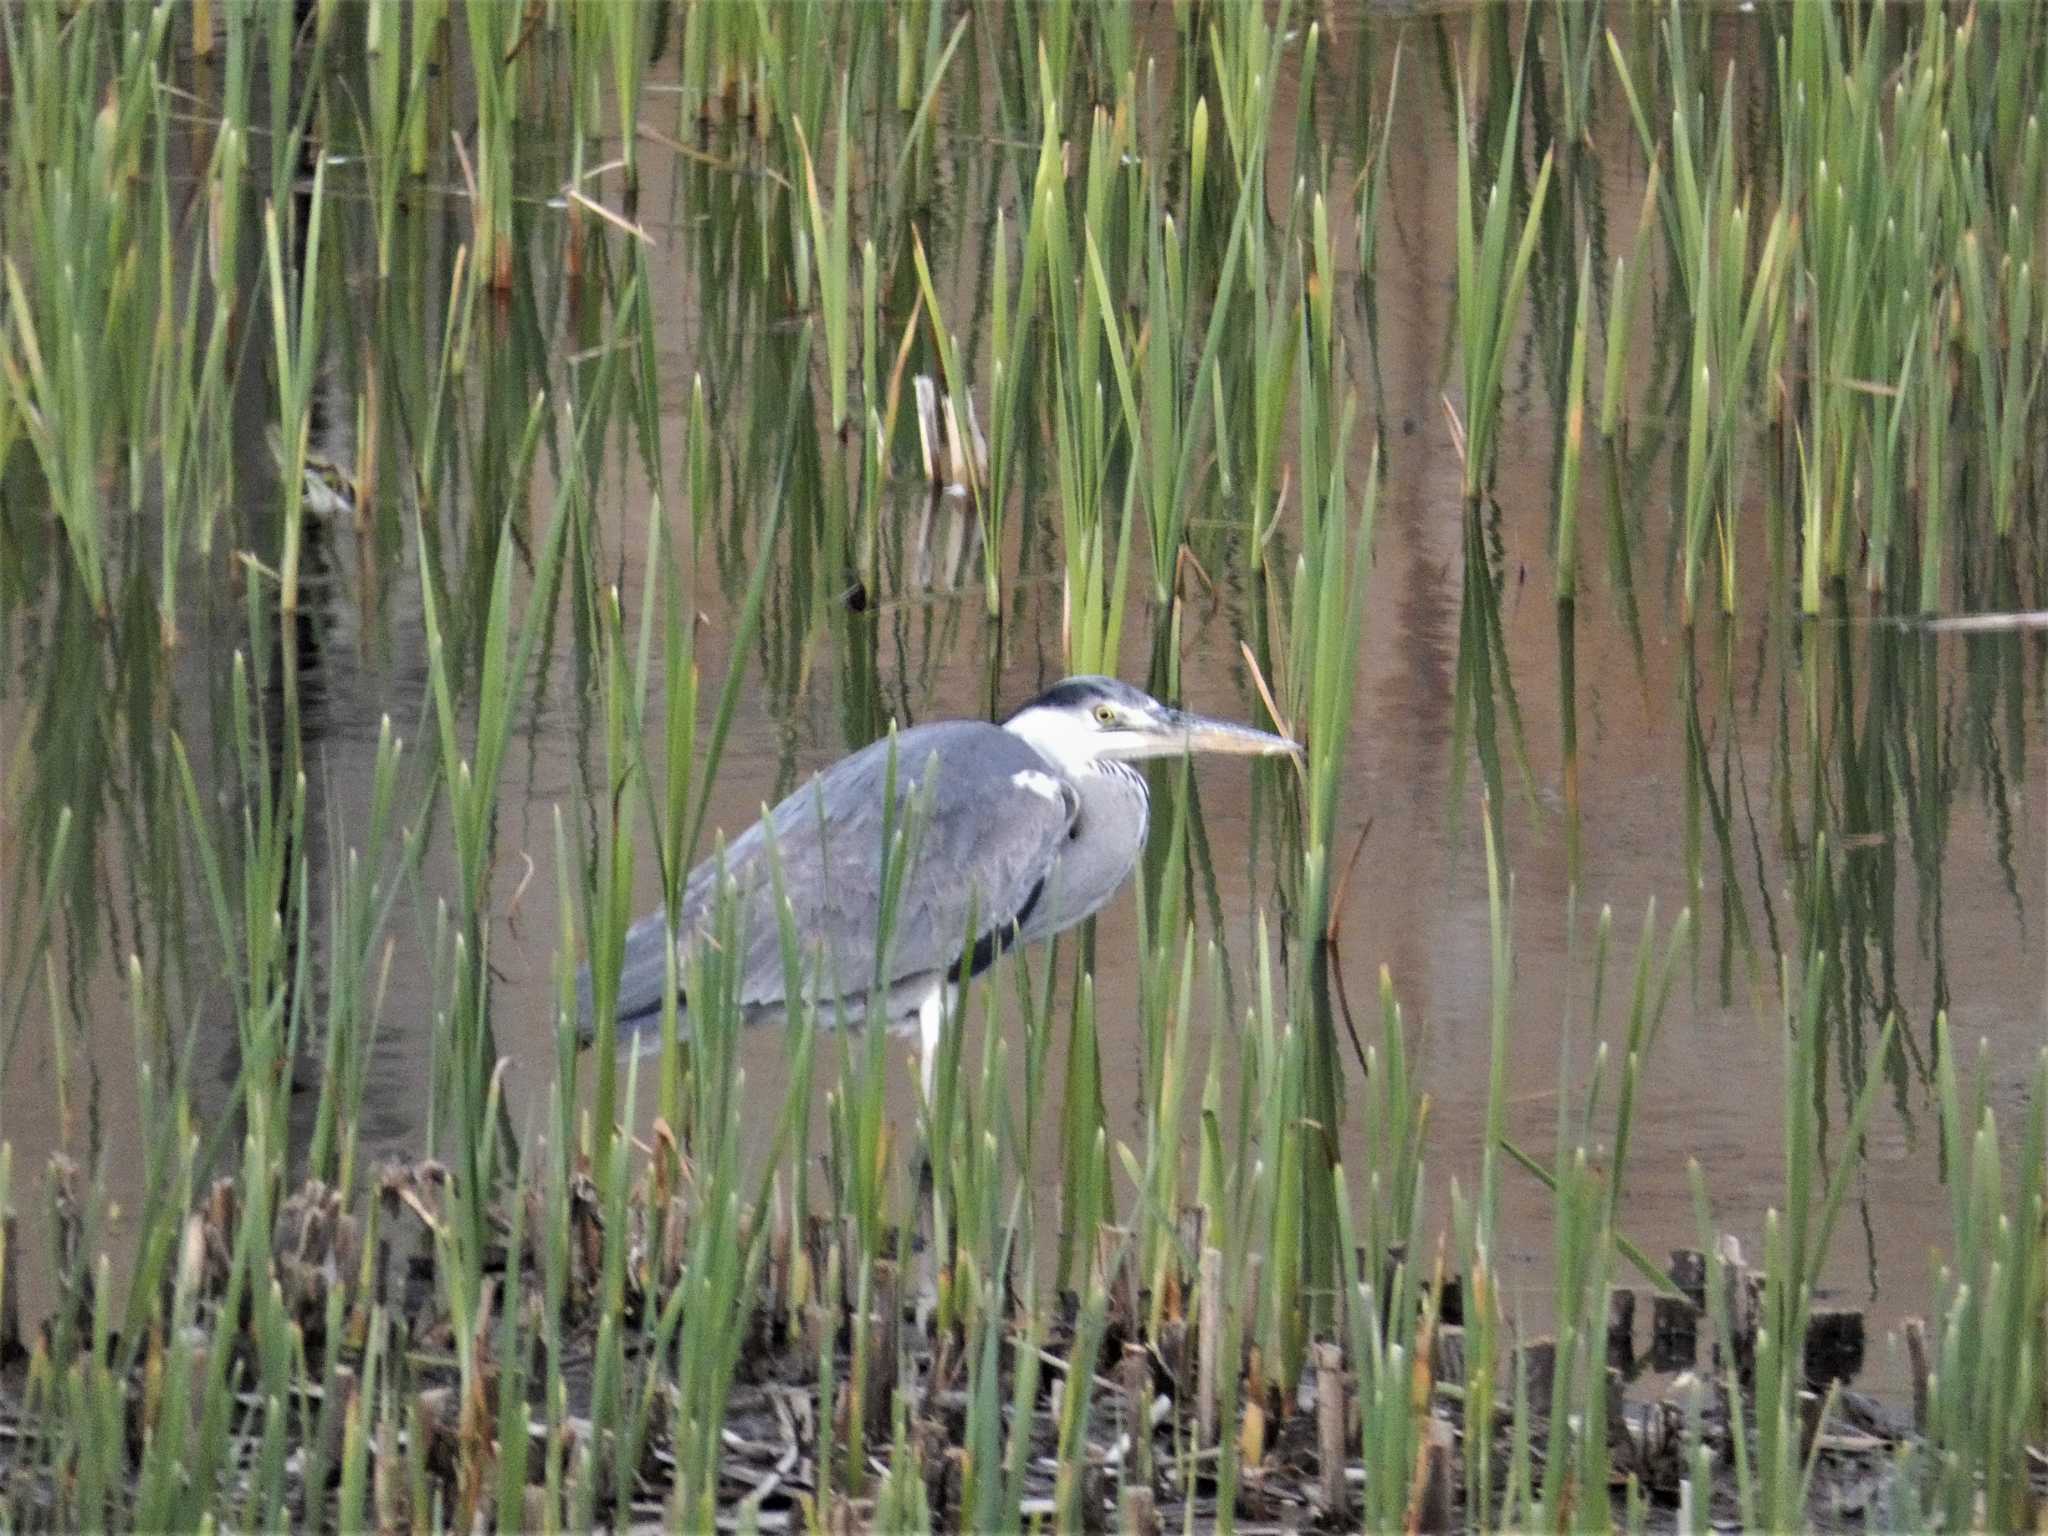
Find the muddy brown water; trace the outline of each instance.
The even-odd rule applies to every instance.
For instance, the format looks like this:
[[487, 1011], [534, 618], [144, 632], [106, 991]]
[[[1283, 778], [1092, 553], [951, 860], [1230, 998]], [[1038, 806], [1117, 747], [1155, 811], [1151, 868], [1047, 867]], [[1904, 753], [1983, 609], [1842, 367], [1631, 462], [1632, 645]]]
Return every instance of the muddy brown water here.
[[[1936, 778], [1944, 835], [1923, 864], [1908, 851], [1917, 833], [1900, 803], [1846, 831], [1859, 840], [1838, 871], [1891, 851], [1889, 931], [1863, 945], [1871, 969], [1890, 972], [1905, 1028], [1925, 1054], [1935, 1005], [1944, 1000], [1960, 1042], [1986, 1041], [2000, 1104], [2014, 1107], [2044, 1036], [2043, 841], [2025, 773], [2041, 728], [2038, 644], [2008, 636], [1923, 636], [1868, 622], [1859, 603], [1815, 624], [1794, 621], [1761, 582], [1736, 622], [1681, 631], [1664, 563], [1669, 498], [1652, 475], [1632, 577], [1644, 627], [1637, 647], [1607, 575], [1597, 489], [1587, 490], [1573, 655], [1582, 857], [1572, 881], [1559, 620], [1550, 596], [1554, 402], [1528, 350], [1509, 367], [1505, 436], [1490, 523], [1529, 776], [1508, 765], [1504, 847], [1514, 883], [1510, 1133], [1526, 1148], [1550, 1146], [1561, 1052], [1570, 1033], [1572, 1092], [1585, 1083], [1594, 922], [1602, 905], [1616, 917], [1609, 998], [1621, 995], [1643, 913], [1696, 906], [1697, 946], [1648, 1063], [1621, 1220], [1650, 1254], [1697, 1243], [1688, 1167], [1703, 1168], [1716, 1222], [1758, 1253], [1765, 1211], [1782, 1198], [1783, 1061], [1770, 934], [1794, 942], [1793, 866], [1781, 825], [1814, 826], [1814, 795], [1837, 795], [1860, 733], [1892, 730], [1871, 694], [1909, 652], [1936, 743], [1890, 742], [1903, 761]], [[1337, 845], [1345, 856], [1370, 824], [1341, 912], [1343, 986], [1363, 1014], [1386, 967], [1405, 1009], [1431, 1116], [1429, 1224], [1445, 1220], [1450, 1182], [1475, 1183], [1484, 1117], [1491, 973], [1477, 768], [1453, 801], [1453, 709], [1465, 564], [1459, 461], [1445, 414], [1455, 192], [1449, 118], [1418, 57], [1403, 85], [1414, 123], [1394, 138], [1376, 275], [1377, 371], [1355, 305], [1345, 317], [1354, 383], [1385, 439], [1385, 469]], [[1010, 706], [1060, 675], [1060, 601], [1041, 538], [1030, 570], [1012, 531], [1013, 593], [1000, 637], [981, 620], [973, 518], [904, 486], [892, 502], [926, 550], [875, 605], [883, 694], [914, 719], [980, 712], [990, 687]], [[577, 795], [588, 737], [563, 660], [513, 747], [500, 808], [496, 1018], [518, 1124], [539, 1123], [554, 1067], [555, 815], [589, 818]], [[377, 580], [388, 601], [362, 603], [363, 569], [336, 539], [310, 588], [312, 821], [366, 822], [379, 719], [417, 730], [425, 648], [409, 554]], [[1896, 1390], [1902, 1368], [1884, 1330], [1931, 1300], [1930, 1275], [1951, 1234], [1929, 1090], [1912, 1071], [1882, 1105], [1826, 1275], [1836, 1304], [1869, 1307], [1876, 1327], [1867, 1382]], [[123, 975], [104, 963], [75, 979], [80, 1032], [71, 1094], [58, 1095], [51, 1025], [39, 987], [0, 1100], [0, 1135], [14, 1146], [17, 1208], [34, 1209], [43, 1157], [103, 1137], [113, 1201], [136, 1205], [134, 1054]], [[832, 630], [820, 625], [803, 685], [771, 688], [756, 655], [712, 800], [711, 825], [737, 832], [761, 805], [843, 752]], [[432, 1007], [422, 913], [400, 903], [391, 969], [362, 1132], [368, 1154], [416, 1149], [424, 1136]], [[1229, 948], [1243, 964], [1254, 912], [1274, 899], [1270, 847], [1255, 866], [1249, 772], [1227, 761], [1197, 769]], [[1095, 972], [1111, 1134], [1133, 1138], [1139, 1125], [1134, 910], [1127, 894], [1100, 918]], [[654, 257], [665, 454], [680, 454], [691, 375], [707, 366], [697, 277], [679, 232], [662, 233]], [[1243, 594], [1226, 573], [1217, 598], [1190, 601], [1179, 641], [1187, 704], [1250, 719], [1257, 704], [1239, 654]], [[1538, 1185], [1510, 1170], [1505, 1185], [1507, 1305], [1539, 1328], [1547, 1305], [1550, 1202]], [[0, 889], [14, 891], [27, 853], [17, 799], [39, 690], [21, 668], [0, 680]], [[1735, 797], [1734, 867], [1707, 841], [1700, 889], [1687, 880], [1688, 713], [1696, 704], [1718, 787]], [[610, 478], [602, 516], [628, 604], [642, 583], [648, 494], [634, 474]], [[231, 601], [175, 657], [172, 691], [194, 711], [241, 635]], [[1641, 201], [1640, 168], [1605, 126], [1598, 195], [1617, 245]], [[735, 597], [708, 580], [699, 595], [704, 677], [724, 676]], [[765, 1032], [745, 1046], [749, 1092], [778, 1103], [787, 1057]], [[1143, 678], [1157, 622], [1135, 582], [1124, 675]], [[1730, 890], [1739, 894], [1752, 945], [1720, 976]], [[452, 861], [436, 847], [421, 870], [427, 897], [453, 887]], [[906, 1042], [891, 1104], [907, 1123], [913, 1094]], [[964, 286], [977, 259], [964, 233], [945, 269]], [[108, 891], [126, 889], [118, 841], [102, 849]], [[658, 903], [651, 858], [635, 874], [642, 908]], [[2017, 690], [1981, 730], [1984, 690]], [[1654, 365], [1646, 343], [1628, 361], [1638, 392]], [[1878, 1009], [1866, 1003], [1847, 1026], [1874, 1039]], [[1352, 481], [1363, 484], [1371, 431], [1359, 432]], [[1602, 1034], [1616, 1043], [1625, 1022], [1610, 1003]], [[971, 208], [944, 221], [960, 233], [980, 224]], [[1831, 719], [1811, 733], [1799, 716], [1811, 706]], [[543, 470], [533, 502], [545, 508], [554, 488]]]

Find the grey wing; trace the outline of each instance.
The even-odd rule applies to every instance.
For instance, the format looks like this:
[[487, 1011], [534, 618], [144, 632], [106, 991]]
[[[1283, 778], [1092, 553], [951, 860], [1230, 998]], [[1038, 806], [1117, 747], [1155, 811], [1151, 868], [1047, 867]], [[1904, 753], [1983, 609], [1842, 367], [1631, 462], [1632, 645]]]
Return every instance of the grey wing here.
[[[897, 816], [885, 817], [890, 745], [884, 740], [852, 756], [779, 807], [772, 819], [786, 897], [810, 975], [810, 995], [858, 1000], [875, 982], [885, 883], [884, 835], [890, 825], [901, 829], [907, 846], [888, 952], [878, 973], [885, 984], [950, 971], [968, 949], [990, 939], [998, 946], [1026, 910], [1053, 864], [1078, 808], [1072, 793], [1031, 746], [995, 725], [948, 722], [901, 732], [896, 745]], [[785, 1002], [786, 982], [773, 889], [756, 886], [744, 910], [747, 955], [739, 1000], [751, 1008]]]
[[[748, 1010], [784, 1005], [787, 989], [773, 874], [776, 864], [790, 908], [810, 996], [858, 1002], [872, 986], [885, 892], [884, 833], [900, 827], [909, 846], [882, 980], [891, 983], [952, 970], [970, 948], [975, 969], [1008, 942], [1053, 867], [1079, 807], [1072, 790], [1027, 743], [999, 727], [976, 722], [947, 722], [906, 730], [895, 739], [897, 815], [886, 815], [891, 744], [885, 739], [846, 758], [783, 801], [766, 818], [689, 876], [678, 933], [684, 939], [708, 929], [714, 920], [719, 868], [736, 888], [742, 951], [737, 1000]], [[666, 972], [663, 913], [636, 923], [627, 940], [618, 1011], [625, 1022], [658, 1012]]]

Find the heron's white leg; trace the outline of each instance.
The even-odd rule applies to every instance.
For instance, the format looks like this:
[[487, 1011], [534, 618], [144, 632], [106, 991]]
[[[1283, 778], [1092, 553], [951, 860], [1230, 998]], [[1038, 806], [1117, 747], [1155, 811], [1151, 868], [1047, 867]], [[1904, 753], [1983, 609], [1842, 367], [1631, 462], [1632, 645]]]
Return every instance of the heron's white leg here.
[[921, 1052], [920, 1061], [921, 1079], [925, 1102], [928, 1107], [933, 1103], [938, 1049], [946, 1010], [947, 988], [942, 984], [934, 984], [918, 1008], [918, 1020]]
[[916, 1281], [918, 1321], [921, 1328], [936, 1307], [938, 1292], [938, 1236], [943, 1222], [938, 1185], [929, 1142], [934, 1115], [937, 1060], [950, 989], [941, 982], [932, 984], [917, 1009], [920, 1050], [919, 1068], [924, 1108], [918, 1154], [919, 1197], [916, 1202], [918, 1228]]

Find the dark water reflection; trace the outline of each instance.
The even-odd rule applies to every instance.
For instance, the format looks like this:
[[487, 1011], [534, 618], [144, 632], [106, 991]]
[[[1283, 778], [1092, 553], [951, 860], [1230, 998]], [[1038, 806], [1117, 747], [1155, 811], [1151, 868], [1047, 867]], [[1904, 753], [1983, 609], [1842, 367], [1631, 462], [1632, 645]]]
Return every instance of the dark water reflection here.
[[[1861, 1180], [1863, 1240], [1837, 1243], [1831, 1281], [1885, 1319], [1922, 1304], [1927, 1255], [1948, 1233], [1924, 1079], [1934, 1012], [1947, 1008], [1961, 1040], [1985, 1039], [2001, 1093], [2016, 1094], [2043, 1035], [2042, 838], [2025, 786], [2040, 710], [2041, 643], [2022, 634], [1940, 635], [1893, 622], [1853, 593], [1810, 622], [1759, 561], [1737, 618], [1678, 628], [1661, 415], [1684, 357], [1663, 286], [1628, 361], [1633, 453], [1581, 513], [1581, 595], [1564, 616], [1552, 599], [1558, 336], [1578, 239], [1600, 252], [1633, 225], [1643, 179], [1615, 106], [1604, 103], [1514, 359], [1495, 493], [1468, 529], [1444, 406], [1452, 295], [1453, 146], [1427, 19], [1360, 23], [1350, 101], [1322, 100], [1333, 185], [1357, 178], [1355, 104], [1382, 99], [1396, 30], [1411, 51], [1370, 281], [1351, 252], [1339, 314], [1363, 408], [1352, 481], [1362, 485], [1374, 436], [1386, 466], [1337, 849], [1366, 840], [1341, 916], [1344, 992], [1370, 1000], [1384, 964], [1407, 1009], [1432, 1110], [1431, 1198], [1475, 1173], [1484, 1113], [1490, 972], [1479, 788], [1490, 780], [1515, 889], [1511, 1134], [1547, 1147], [1566, 1025], [1584, 1064], [1594, 919], [1606, 905], [1629, 935], [1645, 910], [1696, 909], [1697, 954], [1648, 1068], [1623, 1226], [1653, 1254], [1695, 1241], [1686, 1164], [1704, 1166], [1719, 1222], [1757, 1246], [1764, 1210], [1781, 1196], [1782, 1057], [1775, 1026], [1780, 958], [1825, 952], [1830, 1111], [1870, 1071], [1892, 1081]], [[968, 507], [897, 474], [865, 569], [858, 531], [834, 527], [816, 342], [772, 272], [781, 260], [743, 144], [683, 157], [643, 149], [656, 444], [621, 429], [593, 486], [594, 539], [574, 553], [591, 586], [614, 583], [637, 626], [650, 515], [675, 520], [693, 381], [701, 375], [717, 437], [717, 517], [699, 534], [698, 658], [709, 687], [737, 660], [748, 678], [711, 807], [726, 830], [884, 724], [1006, 708], [1063, 671], [1059, 507], [1051, 469], [1025, 451], [1019, 506], [999, 533], [1000, 617], [983, 609], [984, 530]], [[98, 859], [72, 900], [101, 930], [66, 924], [64, 1010], [79, 1023], [90, 1116], [50, 1092], [57, 1064], [41, 980], [11, 960], [5, 978], [30, 998], [0, 1111], [23, 1168], [97, 1130], [119, 1168], [135, 1110], [125, 978], [110, 958], [138, 946], [203, 1019], [205, 962], [174, 954], [193, 893], [150, 888], [165, 721], [201, 747], [200, 779], [223, 794], [228, 655], [248, 634], [234, 587], [194, 577], [168, 669], [127, 686], [47, 571], [11, 609], [0, 698], [6, 899], [17, 911], [40, 878], [58, 766], [95, 779], [69, 796]], [[405, 215], [406, 276], [382, 289], [335, 257], [349, 307], [328, 360], [320, 451], [354, 461], [359, 406], [375, 389], [384, 466], [376, 504], [313, 538], [296, 646], [316, 934], [334, 861], [367, 822], [379, 722], [424, 737], [425, 637], [402, 476], [420, 472], [432, 417], [420, 338], [439, 336], [459, 216], [435, 203]], [[624, 259], [592, 245], [580, 279], [561, 268], [550, 213], [537, 212], [512, 301], [478, 308], [465, 396], [441, 415], [433, 530], [457, 647], [474, 647], [496, 545], [499, 507], [547, 508], [568, 460], [551, 422], [523, 492], [515, 450], [535, 392], [588, 389]], [[495, 1016], [518, 1124], [540, 1120], [553, 1071], [557, 809], [590, 839], [605, 797], [580, 594], [562, 610], [543, 685], [522, 708], [501, 808]], [[1210, 586], [1185, 588], [1175, 655], [1135, 558], [1124, 675], [1177, 678], [1192, 707], [1252, 718], [1257, 704], [1238, 646], [1252, 628], [1241, 515], [1210, 482], [1189, 522]], [[436, 827], [392, 926], [380, 1037], [361, 1129], [366, 1155], [417, 1147], [427, 1118], [434, 905], [456, 882], [443, 827]], [[985, 360], [993, 214], [1030, 170], [993, 128], [961, 120], [943, 135], [922, 228], [966, 348]], [[1244, 966], [1254, 912], [1277, 902], [1277, 835], [1241, 768], [1200, 771], [1203, 888], [1192, 908]], [[1102, 917], [1094, 946], [1112, 1132], [1137, 1125], [1136, 920], [1128, 897]], [[2002, 609], [2040, 602], [2040, 561], [2017, 546], [1969, 552], [1953, 573], [1958, 607]], [[1532, 1182], [1507, 1184], [1511, 1279], [1532, 1298], [1548, 1287], [1549, 1201]], [[739, 594], [770, 561], [763, 640], [752, 655], [729, 654]], [[1492, 728], [1469, 736], [1452, 701], [1484, 658]], [[259, 559], [266, 468], [251, 454], [239, 492]], [[1284, 143], [1269, 168], [1271, 206], [1285, 207], [1296, 165]], [[750, 1041], [749, 1081], [778, 1082], [780, 1046]], [[899, 331], [912, 297], [901, 261], [883, 285]], [[1763, 492], [1741, 510], [1744, 548], [1765, 547]], [[112, 640], [115, 656], [148, 652], [146, 610]], [[342, 207], [337, 247], [360, 256], [369, 234]], [[1870, 1056], [1888, 1012], [1904, 1025], [1888, 1060]], [[784, 507], [776, 546], [760, 547], [765, 505]], [[640, 906], [659, 904], [651, 858], [638, 869]], [[1731, 17], [1721, 40], [1738, 54], [1755, 40]], [[264, 398], [246, 401], [251, 442], [262, 441]], [[1469, 618], [1483, 586], [1492, 628]], [[1608, 524], [1632, 540], [1617, 566]], [[669, 479], [658, 504], [649, 446]]]

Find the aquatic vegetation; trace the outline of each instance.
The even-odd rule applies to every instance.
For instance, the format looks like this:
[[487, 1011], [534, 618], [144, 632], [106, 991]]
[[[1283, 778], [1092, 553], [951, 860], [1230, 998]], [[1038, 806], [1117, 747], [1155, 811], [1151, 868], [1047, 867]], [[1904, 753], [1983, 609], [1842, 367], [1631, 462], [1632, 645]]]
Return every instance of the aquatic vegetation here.
[[[2048, 1064], [1959, 1056], [1950, 937], [1959, 863], [2017, 921], [2039, 886], [2024, 793], [2040, 660], [2011, 615], [2041, 608], [2047, 348], [2041, 126], [2048, 11], [2016, 6], [1484, 6], [1415, 18], [1294, 7], [872, 4], [25, 4], [0, 7], [0, 716], [5, 875], [0, 1007], [0, 1509], [9, 1525], [957, 1527], [1232, 1527], [1239, 1519], [1404, 1529], [1707, 1526], [1716, 1499], [1755, 1527], [1805, 1522], [1849, 1456], [1895, 1526], [2010, 1528], [2039, 1514]], [[815, 756], [929, 714], [1000, 710], [1025, 676], [1142, 670], [1162, 696], [1227, 695], [1306, 745], [1224, 794], [1161, 766], [1134, 920], [1005, 957], [962, 992], [926, 1100], [884, 1031], [808, 1006], [771, 1043], [742, 1028], [736, 911], [673, 974], [648, 1051], [620, 1057], [613, 1008], [626, 929]], [[1712, 1012], [1718, 1052], [1771, 1058], [1771, 1187], [1714, 1206], [1714, 1161], [1693, 1163], [1684, 1252], [1646, 1253], [1646, 1169], [1683, 1029]], [[1911, 1411], [1884, 1418], [1827, 1358], [1850, 1223], [1894, 1123], [1947, 1182], [1933, 1274], [1886, 1272], [1878, 1310]], [[1619, 962], [1593, 888], [1642, 839], [1682, 906]], [[1432, 902], [1454, 887], [1428, 953], [1381, 967], [1362, 908]], [[1447, 786], [1442, 880], [1373, 831]], [[1692, 1331], [1667, 1383], [1635, 1361], [1634, 1303]], [[884, 945], [922, 829], [913, 805], [885, 834]], [[1602, 774], [1669, 781], [1653, 818], [1624, 816]], [[1540, 944], [1565, 951], [1560, 1017], [1524, 969]], [[578, 1048], [576, 971], [589, 963], [597, 1043]], [[1382, 607], [1414, 606], [1401, 646], [1380, 644]]]

